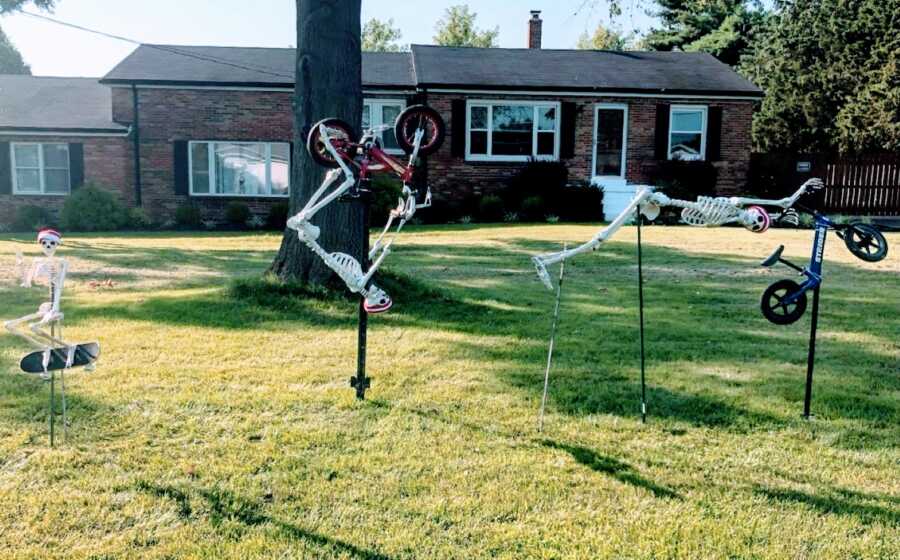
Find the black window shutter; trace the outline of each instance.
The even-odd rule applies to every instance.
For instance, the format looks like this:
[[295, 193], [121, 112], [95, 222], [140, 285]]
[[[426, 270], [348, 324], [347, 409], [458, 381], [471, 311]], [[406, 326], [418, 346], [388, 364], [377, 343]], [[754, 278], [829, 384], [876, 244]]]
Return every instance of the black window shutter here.
[[573, 158], [575, 155], [577, 104], [573, 102], [563, 102], [561, 105], [561, 128], [560, 151], [560, 157], [564, 159]]
[[69, 158], [70, 185], [72, 191], [84, 185], [84, 159], [83, 144], [79, 143], [72, 143], [68, 144]]
[[188, 141], [174, 141], [174, 188], [175, 194], [182, 195], [189, 195]]
[[461, 158], [465, 156], [466, 140], [466, 101], [463, 99], [456, 99], [451, 101], [451, 128], [450, 132], [451, 140], [451, 152], [453, 156]]
[[669, 130], [670, 110], [670, 104], [657, 104], [656, 113], [655, 140], [655, 159], [660, 160], [664, 160], [668, 159]]
[[10, 154], [10, 143], [6, 142], [0, 142], [0, 195], [12, 193], [12, 174]]
[[722, 107], [710, 107], [708, 111], [706, 149], [706, 161], [717, 161], [721, 160], [721, 139], [722, 133], [723, 111]]

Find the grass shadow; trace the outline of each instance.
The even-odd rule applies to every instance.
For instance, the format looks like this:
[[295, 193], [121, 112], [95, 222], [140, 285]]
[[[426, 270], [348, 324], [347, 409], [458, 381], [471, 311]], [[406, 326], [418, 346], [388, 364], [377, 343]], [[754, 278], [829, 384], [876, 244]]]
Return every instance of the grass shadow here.
[[[800, 504], [825, 514], [835, 514], [854, 517], [867, 524], [878, 522], [884, 523], [890, 526], [900, 527], [900, 509], [875, 505], [868, 502], [885, 499], [882, 497], [840, 488], [827, 488], [823, 494], [814, 494], [790, 488], [771, 488], [758, 486], [753, 490], [756, 494], [774, 502]], [[894, 497], [889, 499], [896, 504], [898, 500]]]

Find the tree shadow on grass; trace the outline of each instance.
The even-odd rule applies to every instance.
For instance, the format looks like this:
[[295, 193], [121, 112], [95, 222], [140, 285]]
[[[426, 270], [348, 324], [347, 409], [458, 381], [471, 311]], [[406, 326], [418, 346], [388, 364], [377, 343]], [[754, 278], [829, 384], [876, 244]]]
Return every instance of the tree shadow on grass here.
[[205, 501], [208, 508], [208, 520], [213, 527], [219, 527], [228, 522], [238, 523], [246, 527], [255, 527], [270, 526], [291, 540], [303, 541], [339, 554], [345, 554], [361, 560], [390, 560], [389, 556], [343, 541], [305, 529], [266, 514], [262, 506], [222, 488], [198, 489], [190, 493], [174, 487], [159, 485], [140, 480], [136, 486], [136, 490], [161, 498], [171, 500], [176, 504], [179, 516], [183, 519], [190, 519], [194, 517], [194, 512], [191, 506], [191, 496], [195, 495]]
[[586, 447], [558, 442], [550, 440], [545, 440], [541, 443], [548, 448], [563, 451], [571, 455], [574, 460], [596, 472], [605, 474], [621, 482], [647, 490], [657, 498], [682, 499], [678, 493], [670, 489], [655, 483], [641, 476], [628, 464], [612, 457], [602, 455], [593, 450]]
[[[867, 524], [878, 522], [884, 523], [890, 526], [900, 527], [900, 509], [866, 503], [876, 500], [883, 500], [884, 497], [841, 488], [829, 487], [821, 494], [814, 494], [790, 488], [770, 488], [762, 486], [756, 486], [753, 492], [774, 502], [802, 504], [822, 513], [851, 516]], [[889, 498], [889, 501], [897, 502], [896, 498]]]

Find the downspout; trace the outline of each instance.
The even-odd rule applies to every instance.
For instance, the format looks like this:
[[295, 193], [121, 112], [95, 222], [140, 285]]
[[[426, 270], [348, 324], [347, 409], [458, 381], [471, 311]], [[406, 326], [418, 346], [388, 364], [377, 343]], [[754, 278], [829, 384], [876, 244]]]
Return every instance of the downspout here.
[[135, 203], [138, 208], [142, 206], [141, 162], [140, 145], [140, 131], [139, 112], [138, 93], [136, 84], [132, 84], [133, 112], [132, 136], [134, 160], [133, 164], [134, 168], [134, 177]]

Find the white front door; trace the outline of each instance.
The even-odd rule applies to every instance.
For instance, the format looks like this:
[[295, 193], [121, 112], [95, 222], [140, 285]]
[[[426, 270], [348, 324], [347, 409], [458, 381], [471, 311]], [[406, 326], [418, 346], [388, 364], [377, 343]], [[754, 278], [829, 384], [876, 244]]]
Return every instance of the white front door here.
[[599, 178], [614, 178], [625, 179], [626, 173], [627, 129], [628, 115], [628, 107], [624, 104], [601, 103], [595, 106], [593, 163], [592, 170], [592, 177]]

